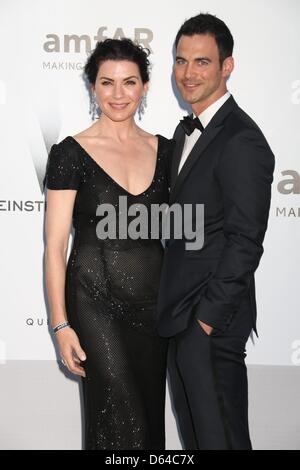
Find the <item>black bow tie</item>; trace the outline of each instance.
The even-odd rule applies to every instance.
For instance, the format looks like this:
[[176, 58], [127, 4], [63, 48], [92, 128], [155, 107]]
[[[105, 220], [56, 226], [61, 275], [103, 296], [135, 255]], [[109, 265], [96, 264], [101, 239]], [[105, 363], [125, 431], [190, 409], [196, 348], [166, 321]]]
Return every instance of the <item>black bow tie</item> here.
[[185, 132], [188, 136], [192, 134], [192, 133], [196, 128], [203, 132], [204, 128], [198, 117], [193, 118], [190, 116], [185, 116], [180, 122]]

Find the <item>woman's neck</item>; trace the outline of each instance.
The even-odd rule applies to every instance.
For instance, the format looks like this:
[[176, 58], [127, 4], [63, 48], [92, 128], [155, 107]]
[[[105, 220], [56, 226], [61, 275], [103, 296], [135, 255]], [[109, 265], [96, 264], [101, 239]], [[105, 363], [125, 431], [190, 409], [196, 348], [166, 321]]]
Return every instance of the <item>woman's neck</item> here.
[[139, 128], [136, 124], [133, 117], [130, 118], [124, 121], [114, 121], [105, 115], [101, 115], [98, 121], [94, 124], [94, 128], [95, 136], [99, 135], [99, 137], [102, 136], [109, 137], [117, 141], [123, 142], [133, 137], [136, 137], [139, 133]]

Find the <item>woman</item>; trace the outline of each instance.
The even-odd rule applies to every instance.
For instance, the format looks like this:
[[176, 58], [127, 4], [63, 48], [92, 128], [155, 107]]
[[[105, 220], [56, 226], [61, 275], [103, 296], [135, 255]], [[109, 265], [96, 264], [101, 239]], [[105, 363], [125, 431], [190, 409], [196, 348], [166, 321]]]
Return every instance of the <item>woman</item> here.
[[[99, 236], [98, 224], [101, 219], [95, 212], [103, 204], [109, 204], [115, 208], [119, 220], [119, 196], [126, 198], [128, 207], [133, 204], [145, 205], [149, 211], [152, 205], [168, 202], [168, 188], [166, 174], [166, 164], [172, 143], [163, 137], [150, 135], [135, 124], [134, 116], [148, 89], [149, 63], [145, 50], [128, 39], [116, 40], [108, 39], [98, 44], [84, 67], [95, 99], [101, 111], [101, 116], [92, 126], [73, 137], [69, 136], [51, 148], [44, 180], [47, 186], [46, 245], [45, 253], [47, 288], [51, 312], [51, 323], [55, 332], [63, 362], [71, 372], [82, 377], [85, 418], [85, 449], [165, 449], [164, 417], [167, 341], [159, 337], [155, 330], [155, 316], [163, 249], [159, 239], [123, 238], [119, 236], [104, 239]], [[66, 255], [72, 220], [75, 231], [74, 243], [66, 267]]]

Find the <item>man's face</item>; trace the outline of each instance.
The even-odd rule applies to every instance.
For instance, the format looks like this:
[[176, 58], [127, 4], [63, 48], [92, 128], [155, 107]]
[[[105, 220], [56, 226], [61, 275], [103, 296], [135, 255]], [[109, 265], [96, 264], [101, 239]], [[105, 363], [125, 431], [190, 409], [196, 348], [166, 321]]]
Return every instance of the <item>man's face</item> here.
[[226, 91], [226, 80], [229, 76], [233, 68], [233, 61], [232, 57], [226, 58], [220, 67], [219, 52], [214, 36], [206, 34], [196, 34], [192, 36], [181, 36], [177, 46], [176, 57], [174, 68], [176, 82], [183, 99], [192, 106], [193, 111], [198, 114], [223, 95]]

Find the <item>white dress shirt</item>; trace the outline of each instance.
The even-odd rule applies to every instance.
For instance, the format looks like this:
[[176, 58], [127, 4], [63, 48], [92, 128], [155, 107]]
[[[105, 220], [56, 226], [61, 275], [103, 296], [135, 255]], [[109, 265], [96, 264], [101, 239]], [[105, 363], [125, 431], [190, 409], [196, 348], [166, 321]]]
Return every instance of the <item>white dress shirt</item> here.
[[[223, 96], [213, 103], [198, 116], [199, 119], [204, 128], [206, 127], [216, 113], [227, 100], [231, 95], [228, 90]], [[183, 150], [178, 170], [178, 174], [179, 173], [195, 144], [199, 138], [201, 134], [200, 130], [196, 128], [190, 135], [191, 136], [185, 135], [185, 141]], [[192, 116], [195, 117], [195, 115]]]

